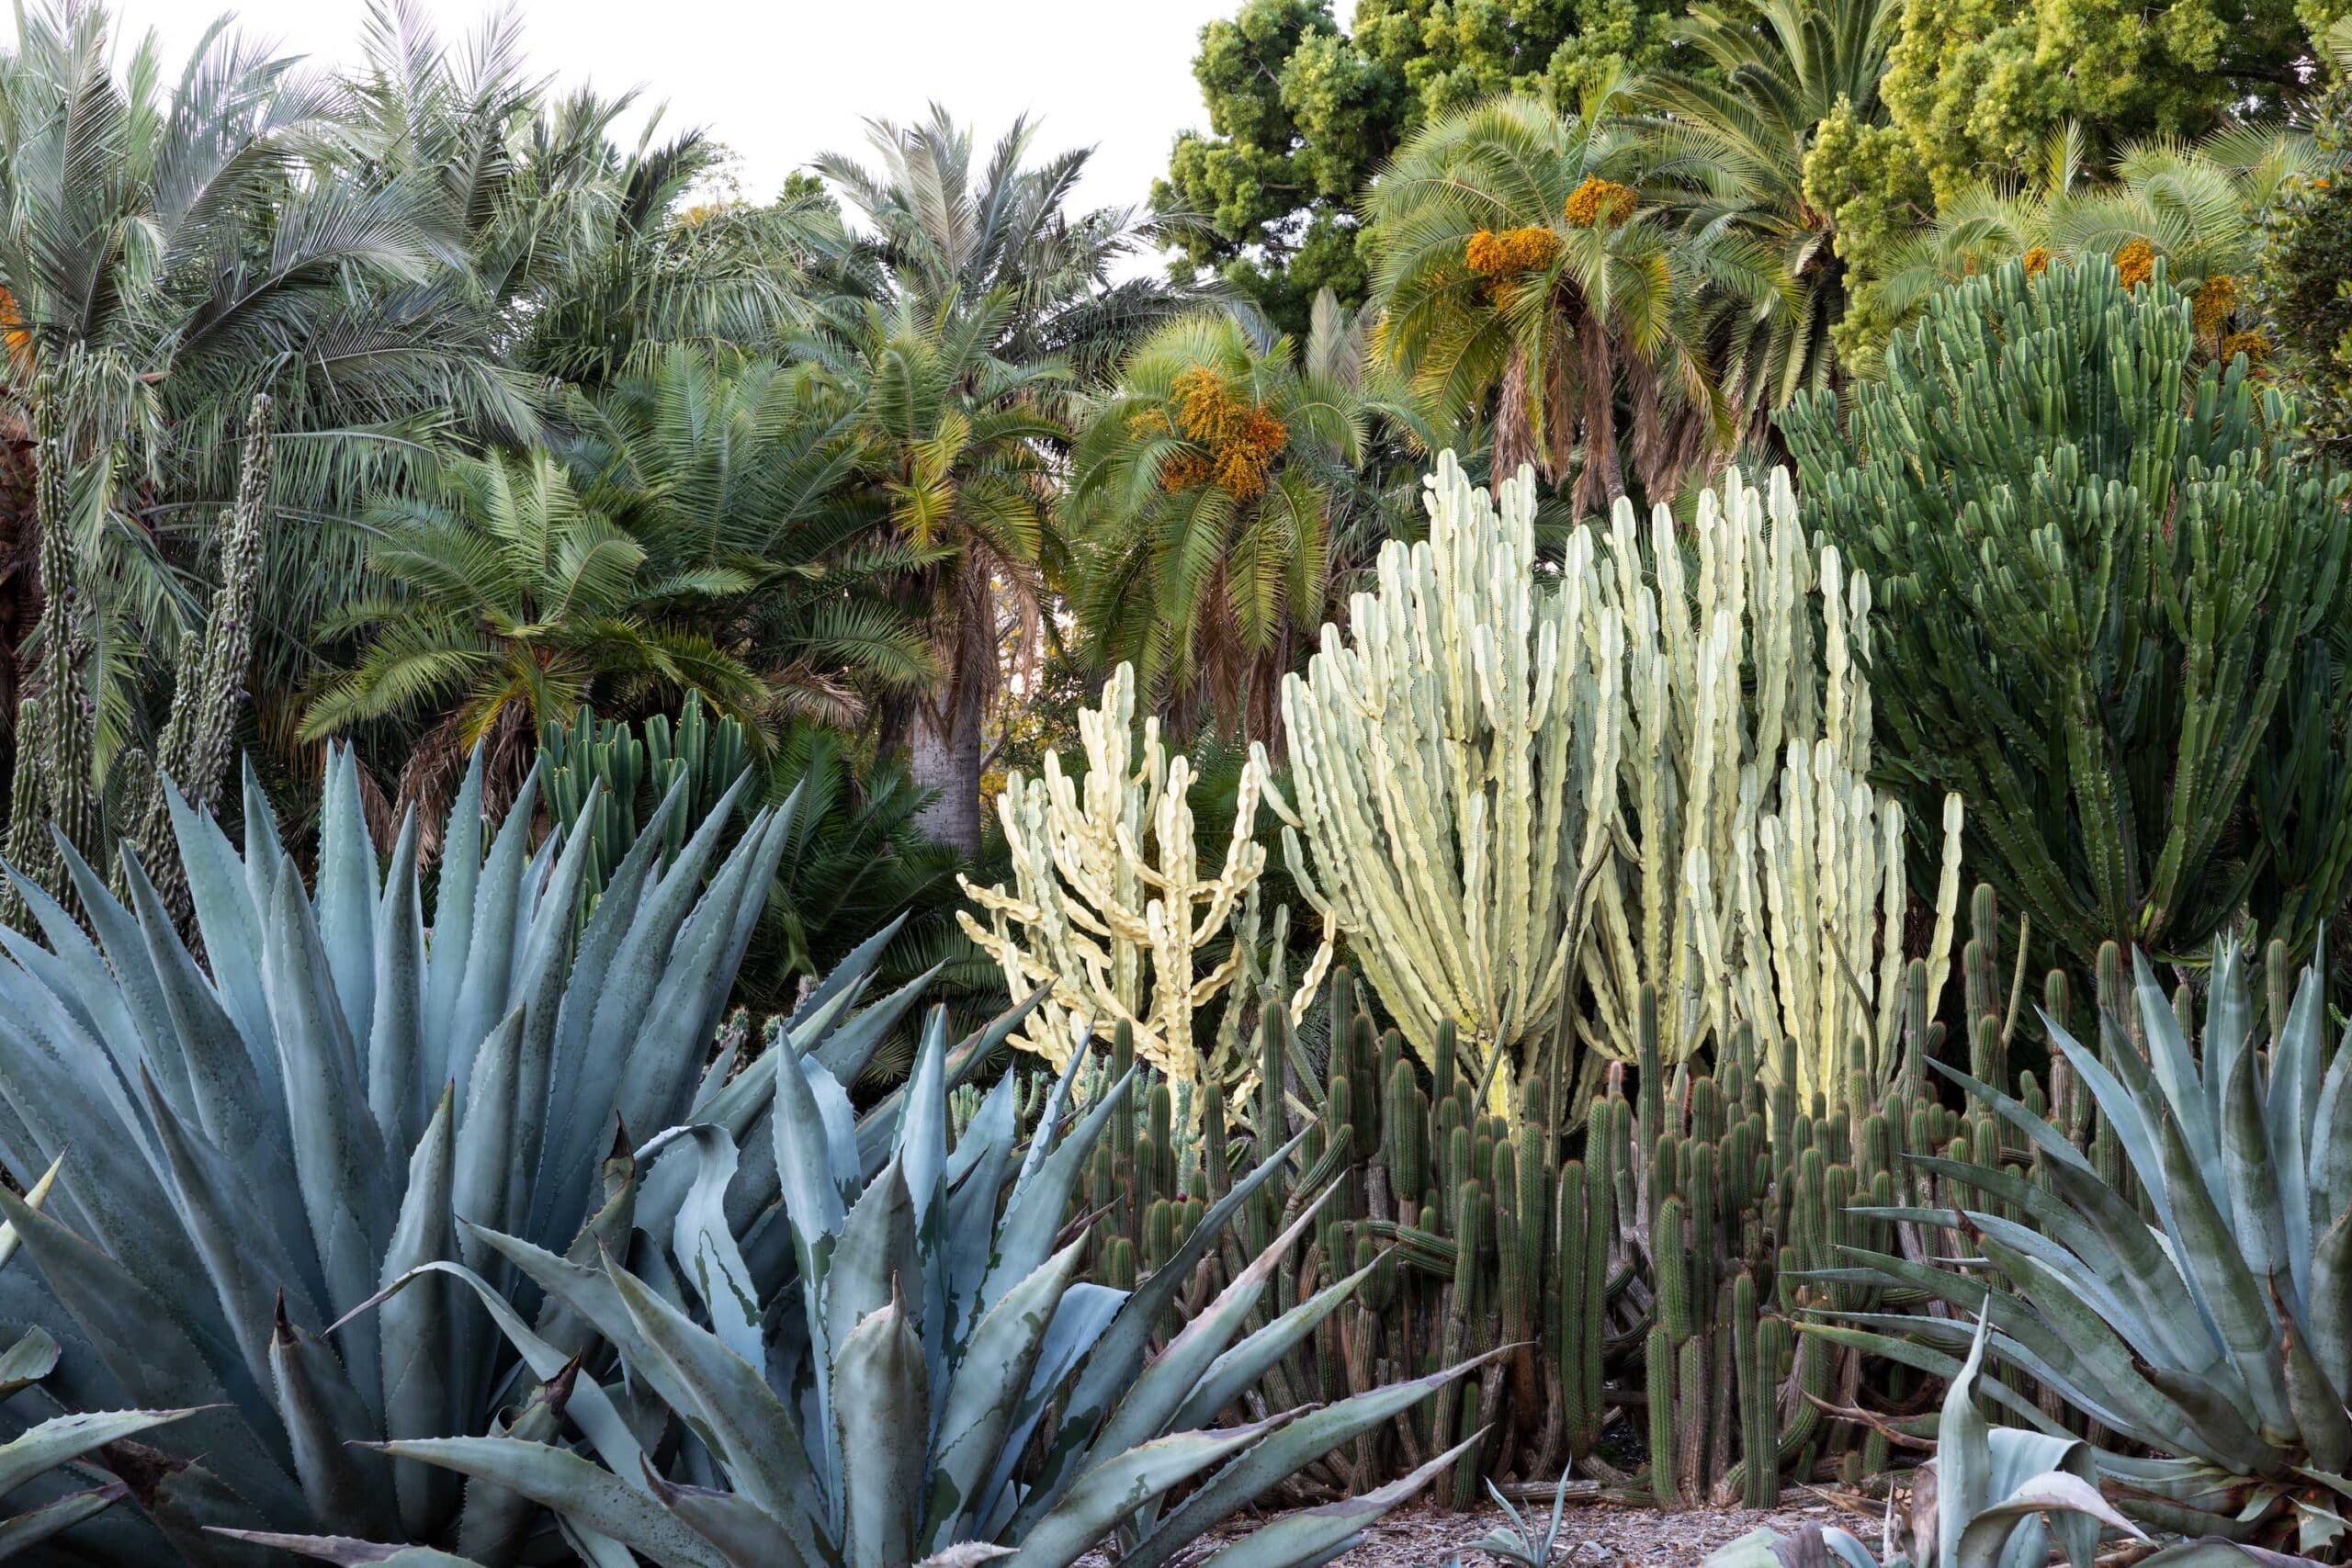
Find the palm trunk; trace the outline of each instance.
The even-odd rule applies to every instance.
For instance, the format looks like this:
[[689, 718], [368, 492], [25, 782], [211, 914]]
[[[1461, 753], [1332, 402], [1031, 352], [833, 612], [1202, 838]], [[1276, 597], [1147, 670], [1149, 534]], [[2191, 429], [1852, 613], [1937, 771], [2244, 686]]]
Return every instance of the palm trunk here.
[[981, 837], [979, 794], [983, 757], [983, 730], [989, 700], [994, 690], [999, 653], [994, 636], [993, 593], [984, 566], [967, 560], [958, 570], [953, 626], [944, 649], [947, 680], [933, 700], [917, 703], [910, 735], [910, 772], [915, 784], [933, 794], [915, 820], [924, 836], [977, 859]]

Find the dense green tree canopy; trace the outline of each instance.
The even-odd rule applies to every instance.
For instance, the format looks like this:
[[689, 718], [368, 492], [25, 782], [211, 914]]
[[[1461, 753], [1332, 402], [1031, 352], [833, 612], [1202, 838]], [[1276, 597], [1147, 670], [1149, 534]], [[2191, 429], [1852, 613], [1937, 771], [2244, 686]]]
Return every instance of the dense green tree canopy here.
[[1328, 286], [1349, 305], [1366, 296], [1371, 268], [1351, 213], [1377, 167], [1428, 119], [1501, 94], [1531, 95], [1565, 108], [1601, 81], [1663, 62], [1681, 6], [1668, 0], [1360, 0], [1346, 29], [1338, 24], [1329, 0], [1246, 0], [1238, 15], [1205, 27], [1193, 67], [1208, 107], [1210, 130], [1182, 135], [1153, 199], [1163, 210], [1193, 213], [1201, 222], [1178, 235], [1185, 262], [1216, 271], [1265, 309], [1282, 329], [1304, 334], [1315, 292]]

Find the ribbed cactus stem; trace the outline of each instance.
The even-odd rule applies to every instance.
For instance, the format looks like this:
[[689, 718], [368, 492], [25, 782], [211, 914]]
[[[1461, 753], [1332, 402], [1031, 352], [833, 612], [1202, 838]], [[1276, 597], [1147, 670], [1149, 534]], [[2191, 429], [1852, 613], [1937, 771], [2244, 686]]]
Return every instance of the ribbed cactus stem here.
[[1653, 1326], [1646, 1339], [1645, 1362], [1653, 1499], [1662, 1509], [1680, 1508], [1682, 1501], [1677, 1472], [1678, 1447], [1675, 1416], [1674, 1383], [1677, 1358], [1670, 1334], [1663, 1322]]

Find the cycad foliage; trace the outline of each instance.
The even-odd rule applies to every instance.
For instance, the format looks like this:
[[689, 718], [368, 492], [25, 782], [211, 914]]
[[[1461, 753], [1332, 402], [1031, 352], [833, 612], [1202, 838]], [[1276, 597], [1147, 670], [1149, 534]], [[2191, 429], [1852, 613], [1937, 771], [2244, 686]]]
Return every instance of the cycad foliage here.
[[488, 740], [492, 768], [517, 772], [526, 764], [543, 720], [567, 716], [576, 709], [698, 692], [720, 712], [754, 722], [764, 708], [764, 692], [752, 671], [697, 623], [669, 612], [714, 597], [741, 594], [751, 584], [742, 570], [713, 563], [657, 577], [642, 544], [582, 496], [553, 455], [542, 449], [528, 456], [453, 459], [432, 492], [387, 502], [377, 514], [368, 567], [387, 591], [356, 603], [330, 621], [328, 630], [360, 642], [356, 663], [322, 683], [303, 721], [305, 737], [324, 737], [369, 721], [424, 713], [439, 721], [417, 751], [403, 794], [423, 789], [474, 747]]
[[1638, 96], [1657, 116], [1643, 130], [1659, 161], [1655, 175], [1689, 242], [1724, 261], [1737, 260], [1747, 286], [1710, 288], [1699, 300], [1696, 336], [1727, 401], [1751, 434], [1800, 392], [1823, 390], [1834, 383], [1838, 366], [1830, 333], [1845, 314], [1849, 288], [1829, 221], [1804, 197], [1804, 163], [1822, 122], [1841, 110], [1865, 125], [1884, 121], [1877, 89], [1902, 7], [1895, 0], [1726, 0], [1695, 6], [1680, 31], [1690, 65], [1645, 80]]
[[[1227, 722], [1270, 739], [1273, 690], [1300, 629], [1318, 623], [1333, 606], [1335, 567], [1341, 580], [1411, 514], [1414, 487], [1396, 482], [1394, 470], [1427, 446], [1427, 432], [1403, 403], [1366, 382], [1363, 327], [1327, 290], [1317, 299], [1309, 340], [1275, 336], [1247, 312], [1195, 312], [1158, 330], [1134, 352], [1114, 386], [1092, 406], [1073, 453], [1071, 490], [1064, 509], [1071, 532], [1070, 606], [1096, 665], [1133, 662], [1146, 683], [1181, 696], [1206, 685]], [[1200, 417], [1217, 409], [1251, 411], [1281, 432], [1277, 448], [1247, 456], [1222, 476], [1213, 473], [1220, 446]]]
[[[1640, 188], [1646, 149], [1626, 120], [1623, 83], [1611, 78], [1594, 89], [1570, 115], [1526, 96], [1493, 99], [1432, 121], [1408, 141], [1368, 194], [1383, 350], [1430, 419], [1464, 429], [1491, 413], [1496, 469], [1507, 472], [1530, 460], [1556, 486], [1574, 477], [1574, 504], [1593, 511], [1624, 491], [1627, 460], [1637, 481], [1655, 496], [1671, 494], [1685, 471], [1727, 434], [1722, 400], [1707, 375], [1688, 310], [1703, 273], [1721, 268], [1729, 287], [1736, 257], [1683, 243], [1656, 205], [1645, 202], [1620, 220], [1577, 225], [1566, 217], [1568, 199], [1589, 177]], [[1485, 276], [1466, 262], [1476, 234], [1548, 231], [1549, 260], [1511, 276]]]
[[881, 506], [860, 480], [862, 406], [854, 394], [813, 367], [721, 350], [675, 344], [594, 396], [573, 399], [565, 457], [583, 492], [644, 546], [654, 576], [672, 579], [715, 568], [736, 574], [741, 588], [711, 606], [724, 639], [753, 650], [775, 709], [838, 723], [855, 722], [869, 691], [914, 689], [932, 680], [936, 669], [922, 632], [887, 596], [900, 573], [921, 565], [921, 557], [876, 538]]

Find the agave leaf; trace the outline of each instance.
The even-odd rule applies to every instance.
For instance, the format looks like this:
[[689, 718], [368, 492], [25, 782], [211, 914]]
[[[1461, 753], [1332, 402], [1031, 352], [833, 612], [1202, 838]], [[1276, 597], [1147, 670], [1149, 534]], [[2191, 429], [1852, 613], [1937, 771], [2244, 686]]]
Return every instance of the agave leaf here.
[[1362, 1495], [1283, 1515], [1208, 1557], [1201, 1568], [1288, 1568], [1291, 1563], [1328, 1560], [1327, 1553], [1371, 1527], [1484, 1439], [1488, 1430], [1483, 1427], [1469, 1438], [1430, 1460], [1404, 1477]]
[[746, 1263], [727, 1222], [726, 1198], [740, 1164], [735, 1144], [722, 1130], [703, 1123], [666, 1132], [638, 1153], [638, 1164], [643, 1164], [668, 1143], [687, 1143], [695, 1161], [693, 1179], [677, 1212], [672, 1243], [672, 1251], [722, 1343], [749, 1364], [758, 1366], [764, 1359], [760, 1303]]
[[2220, 1130], [2210, 1111], [2192, 1055], [2169, 1000], [2143, 952], [2133, 948], [2134, 994], [2140, 1010], [2151, 1071], [2177, 1123], [2179, 1135], [2209, 1194], [2226, 1190], [2222, 1161]]
[[2311, 1290], [2311, 1312], [2307, 1324], [2310, 1351], [2333, 1385], [2339, 1391], [2352, 1390], [2352, 1208], [2348, 1208], [2329, 1225], [2313, 1248]]
[[2226, 1196], [2234, 1238], [2248, 1272], [2257, 1280], [2271, 1280], [2285, 1272], [2289, 1264], [2283, 1205], [2260, 1093], [2256, 1083], [2256, 1065], [2253, 1051], [2241, 1052], [2223, 1090], [2222, 1124], [2222, 1167], [2226, 1185], [2215, 1196]]
[[179, 940], [159, 897], [134, 857], [126, 861], [141, 935], [174, 1040], [171, 1055], [187, 1079], [190, 1102], [206, 1138], [235, 1163], [280, 1226], [301, 1213], [294, 1198], [294, 1171], [283, 1136], [283, 1101], [273, 1078], [266, 1085], [212, 987]]
[[2267, 1069], [2268, 1091], [2264, 1103], [2268, 1166], [2279, 1194], [2284, 1241], [2296, 1303], [2308, 1304], [2310, 1258], [2316, 1228], [2312, 1204], [2311, 1157], [2324, 1059], [2319, 1021], [2323, 1010], [2317, 972], [2304, 969]]
[[288, 1534], [213, 1528], [211, 1533], [266, 1548], [350, 1568], [479, 1568], [470, 1559], [448, 1554], [431, 1548], [376, 1542], [346, 1537]]
[[275, 1069], [275, 1051], [261, 980], [263, 938], [259, 912], [245, 885], [243, 863], [209, 812], [198, 812], [167, 781], [166, 798], [207, 964], [222, 1005], [236, 1022], [257, 1078], [266, 1081]]
[[2325, 1472], [2341, 1472], [2352, 1466], [2352, 1415], [2346, 1415], [2346, 1396], [2333, 1384], [2313, 1356], [2302, 1335], [2290, 1326], [2283, 1337], [2283, 1373], [2290, 1404], [2304, 1439], [2312, 1466]]
[[[220, 1321], [234, 1338], [254, 1388], [266, 1387], [270, 1378], [268, 1342], [277, 1302], [290, 1292], [300, 1315], [314, 1325], [325, 1319], [324, 1304], [316, 1294], [318, 1272], [313, 1258], [289, 1258], [280, 1240], [285, 1235], [260, 1210], [240, 1174], [210, 1144], [190, 1136], [148, 1080], [141, 1080], [150, 1096], [150, 1115], [164, 1154], [185, 1229], [198, 1248]], [[292, 1233], [298, 1245], [308, 1239], [308, 1224], [300, 1221]]]
[[28, 1328], [0, 1357], [0, 1400], [4, 1400], [47, 1377], [55, 1367], [60, 1357], [57, 1343], [49, 1333], [37, 1325]]
[[[786, 827], [772, 812], [758, 817], [736, 851], [711, 878], [708, 891], [690, 911], [668, 945], [635, 1047], [626, 1054], [614, 1100], [620, 1116], [639, 1125], [661, 1125], [677, 1119], [691, 1100], [702, 1056], [723, 1017], [726, 1000], [783, 847]], [[723, 822], [716, 810], [691, 841], [670, 876], [678, 877], [707, 834], [709, 838], [699, 852], [707, 861]]]
[[2293, 1443], [2297, 1429], [2283, 1384], [2277, 1329], [2263, 1288], [2245, 1269], [2239, 1248], [2192, 1163], [2193, 1156], [2177, 1121], [2168, 1118], [2160, 1130], [2165, 1176], [2171, 1201], [2173, 1250], [2214, 1319], [2232, 1366], [2245, 1387], [2261, 1429], [2284, 1446]]
[[2347, 1026], [2346, 1039], [2338, 1044], [2320, 1092], [2312, 1129], [2308, 1168], [2314, 1235], [2352, 1209], [2352, 1026]]
[[[446, 1435], [473, 1418], [461, 1392], [472, 1384], [457, 1379], [459, 1348], [470, 1338], [459, 1331], [452, 1289], [442, 1277], [419, 1280], [382, 1302], [380, 1333], [386, 1436], [399, 1439]], [[458, 1250], [451, 1207], [454, 1180], [454, 1090], [446, 1089], [411, 1157], [406, 1192], [379, 1279], [387, 1286], [429, 1262], [455, 1259]], [[402, 1464], [393, 1467], [401, 1535], [410, 1540], [428, 1538], [458, 1505], [456, 1479], [447, 1471]], [[379, 983], [379, 1004], [388, 988]]]
[[[288, 1105], [305, 1108], [293, 1123], [295, 1168], [333, 1311], [345, 1311], [373, 1295], [393, 1215], [383, 1210], [383, 1195], [391, 1190], [384, 1149], [368, 1108], [356, 1051], [300, 878], [290, 873], [280, 880], [266, 930], [265, 984], [277, 1030]], [[354, 1382], [371, 1411], [381, 1411], [373, 1323], [362, 1323], [349, 1343]]]
[[2141, 1561], [2140, 1568], [2324, 1568], [2319, 1560], [2282, 1553], [2236, 1542], [2217, 1536], [2173, 1544]]
[[[888, 1306], [906, 1281], [919, 1280], [912, 1204], [899, 1162], [894, 1157], [852, 1209], [828, 1268], [823, 1292], [825, 1342], [837, 1347], [844, 1345], [853, 1330], [869, 1314]], [[919, 1304], [906, 1315], [919, 1327]]]
[[861, 1568], [910, 1568], [915, 1549], [914, 1528], [922, 1502], [931, 1423], [921, 1336], [908, 1317], [902, 1298], [895, 1297], [862, 1320], [842, 1338], [834, 1364], [834, 1403], [842, 1467], [844, 1540], [847, 1559]]
[[352, 1040], [365, 1039], [374, 1013], [375, 916], [380, 894], [377, 882], [377, 852], [368, 829], [360, 795], [356, 757], [348, 744], [331, 747], [320, 821], [316, 895], [317, 931], [334, 995], [342, 1005], [345, 1035]]
[[1020, 1393], [1028, 1389], [1049, 1324], [1078, 1270], [1086, 1243], [1074, 1241], [1007, 1293], [973, 1329], [956, 1365], [938, 1423], [937, 1453], [929, 1485], [927, 1549], [937, 1552], [950, 1544], [977, 1503], [981, 1486], [997, 1464]]
[[[2105, 1501], [2095, 1485], [2075, 1475], [2059, 1471], [2027, 1478], [2003, 1500], [1976, 1511], [1960, 1532], [1956, 1568], [2001, 1568], [2013, 1534], [2046, 1514], [2078, 1518], [2085, 1527], [2068, 1545], [2068, 1562], [2077, 1568], [2090, 1568], [2100, 1524], [2116, 1529], [2138, 1540], [2146, 1540], [2140, 1530]], [[2039, 1563], [2046, 1559], [2046, 1551], [2029, 1549], [2018, 1560]]]
[[[564, 1377], [574, 1359], [534, 1333], [500, 1292], [475, 1272], [456, 1262], [436, 1261], [423, 1265], [390, 1283], [377, 1301], [411, 1288], [431, 1276], [445, 1275], [470, 1288], [534, 1375], [548, 1384]], [[579, 1378], [568, 1394], [565, 1411], [616, 1475], [638, 1475], [644, 1457], [634, 1432], [594, 1378]], [[354, 1310], [365, 1311], [378, 1303], [372, 1302]]]
[[1257, 1499], [1279, 1481], [1335, 1450], [1339, 1445], [1414, 1406], [1447, 1383], [1510, 1351], [1512, 1347], [1502, 1347], [1422, 1378], [1396, 1382], [1317, 1409], [1286, 1425], [1223, 1469], [1159, 1521], [1121, 1561], [1121, 1568], [1159, 1568], [1177, 1551]]
[[[1115, 1404], [1095, 1430], [1078, 1467], [1082, 1471], [1161, 1434], [1213, 1362], [1227, 1348], [1243, 1326], [1278, 1266], [1339, 1188], [1328, 1187], [1282, 1235], [1207, 1305], [1115, 1397]], [[1180, 1261], [1159, 1272], [1182, 1279], [1191, 1271], [1182, 1268]], [[1122, 1323], [1144, 1293], [1139, 1290], [1122, 1313]], [[1214, 1215], [1197, 1228], [1213, 1232]]]
[[1018, 1548], [1004, 1568], [1068, 1568], [1140, 1506], [1227, 1458], [1257, 1445], [1284, 1426], [1285, 1416], [1221, 1431], [1172, 1434], [1129, 1450], [1082, 1474], [1056, 1505], [1021, 1535]]
[[11, 1492], [39, 1475], [105, 1446], [151, 1429], [185, 1419], [196, 1412], [181, 1409], [67, 1414], [48, 1419], [31, 1427], [0, 1448], [0, 1495]]
[[1011, 1473], [1047, 1411], [1057, 1406], [1057, 1395], [1069, 1375], [1112, 1322], [1125, 1299], [1125, 1292], [1080, 1281], [1065, 1290], [1046, 1329], [1026, 1387], [1014, 1407], [1009, 1429], [999, 1446], [997, 1461], [981, 1492], [976, 1513], [980, 1536], [994, 1539], [1010, 1519]]
[[[448, 1056], [432, 1082], [454, 1081], [463, 1096], [475, 1076], [475, 1053], [512, 1006], [512, 978], [520, 909], [538, 773], [536, 763], [502, 823], [476, 881], [464, 969], [446, 1035]], [[470, 1100], [460, 1100], [460, 1127], [475, 1114]], [[445, 940], [436, 930], [435, 945]]]
[[[1136, 1070], [1132, 1069], [1105, 1091], [1050, 1156], [1033, 1168], [1026, 1162], [998, 1227], [995, 1257], [980, 1288], [979, 1300], [983, 1312], [1016, 1282], [1027, 1277], [1052, 1251], [1069, 1211], [1069, 1201], [1084, 1162], [1114, 1110], [1132, 1091]], [[1052, 1125], [1050, 1101], [1028, 1158], [1035, 1162], [1038, 1147], [1046, 1142], [1043, 1131]]]
[[674, 1484], [649, 1472], [648, 1482], [660, 1501], [719, 1552], [730, 1568], [820, 1568], [817, 1561], [805, 1557], [777, 1521], [742, 1495], [725, 1490]]
[[624, 1269], [606, 1266], [645, 1352], [637, 1368], [724, 1467], [735, 1488], [777, 1520], [808, 1556], [831, 1513], [832, 1501], [822, 1489], [832, 1477], [813, 1472], [808, 1449], [796, 1418], [754, 1369]]
[[1219, 1355], [1195, 1384], [1169, 1424], [1170, 1429], [1183, 1430], [1205, 1427], [1308, 1336], [1319, 1323], [1348, 1298], [1379, 1264], [1375, 1262], [1333, 1282]]
[[[453, 1213], [478, 1227], [503, 1231], [513, 1226], [515, 1200], [511, 1156], [524, 1113], [517, 1099], [525, 1013], [518, 1008], [508, 1010], [478, 1047], [468, 1054], [472, 1074], [464, 1090], [464, 1113], [457, 1128], [453, 1168]], [[488, 1267], [473, 1230], [464, 1232], [463, 1260], [479, 1270]]]
[[279, 1310], [270, 1348], [280, 1416], [292, 1445], [296, 1472], [315, 1517], [323, 1520], [351, 1519], [376, 1533], [395, 1534], [401, 1529], [386, 1462], [352, 1444], [353, 1439], [372, 1437], [379, 1428], [353, 1380], [327, 1345], [296, 1328]]
[[1990, 1325], [1989, 1316], [1980, 1314], [1966, 1358], [1946, 1393], [1938, 1430], [1937, 1562], [1958, 1566], [1961, 1537], [1965, 1524], [1982, 1511], [1991, 1499], [1993, 1476], [1988, 1425], [1974, 1403], [1974, 1384], [1982, 1368]]
[[417, 819], [413, 808], [403, 818], [375, 920], [379, 939], [373, 957], [373, 1010], [366, 1030], [367, 1100], [388, 1148], [413, 1149], [421, 1136], [438, 1080], [424, 1077], [424, 945], [422, 902], [417, 868]]
[[254, 1506], [289, 1517], [306, 1506], [277, 1453], [272, 1453], [249, 1422], [270, 1405], [248, 1377], [232, 1347], [219, 1347], [219, 1359], [201, 1352], [173, 1314], [119, 1263], [1, 1188], [0, 1214], [16, 1229], [36, 1269], [132, 1400], [155, 1408], [213, 1407], [229, 1402], [222, 1369], [233, 1365], [247, 1402], [232, 1410], [207, 1409], [190, 1427], [194, 1439], [235, 1478]]
[[[803, 1046], [803, 1054], [810, 1055], [844, 1084], [856, 1081], [877, 1048], [925, 994], [945, 966], [944, 962], [926, 970], [894, 991], [843, 1020], [811, 1048]], [[906, 918], [902, 915], [892, 921], [888, 931], [894, 932]]]
[[419, 1074], [425, 1088], [453, 1079], [453, 1061], [449, 1055], [470, 948], [477, 897], [482, 868], [482, 748], [478, 745], [470, 754], [465, 776], [450, 806], [441, 840], [432, 943], [427, 951], [424, 998], [424, 1056]]
[[[484, 1482], [465, 1488], [463, 1503], [457, 1516], [455, 1546], [458, 1555], [492, 1562], [509, 1562], [519, 1552], [538, 1513], [537, 1506], [526, 1498]], [[540, 1382], [509, 1422], [501, 1413], [492, 1416], [488, 1435], [544, 1443], [558, 1440], [564, 1414], [581, 1381], [579, 1361], [575, 1359], [552, 1378]], [[394, 1463], [407, 1469], [406, 1461]]]
[[129, 1487], [118, 1481], [97, 1487], [72, 1493], [0, 1521], [0, 1561], [16, 1556], [103, 1513], [116, 1502], [129, 1495]]
[[120, 1013], [136, 1034], [108, 1048], [122, 1063], [126, 1078], [135, 1077], [138, 1063], [153, 1071], [174, 1111], [193, 1122], [198, 1119], [187, 1064], [174, 1032], [161, 982], [148, 955], [134, 916], [110, 895], [104, 879], [59, 836], [60, 851], [91, 927], [107, 953], [111, 989], [119, 999]]
[[664, 1568], [729, 1568], [719, 1552], [662, 1506], [647, 1489], [627, 1485], [612, 1473], [561, 1447], [511, 1438], [484, 1437], [409, 1440], [386, 1444], [383, 1450], [395, 1457], [440, 1465], [525, 1495], [587, 1529], [626, 1544]]

